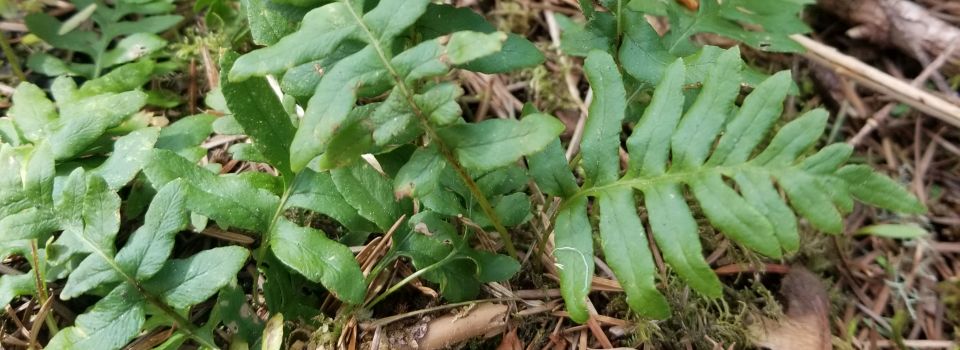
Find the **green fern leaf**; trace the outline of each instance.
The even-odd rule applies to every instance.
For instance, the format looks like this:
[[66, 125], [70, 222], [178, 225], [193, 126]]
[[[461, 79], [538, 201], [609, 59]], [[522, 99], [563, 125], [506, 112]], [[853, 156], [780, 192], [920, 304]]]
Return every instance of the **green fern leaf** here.
[[[329, 4], [308, 12], [301, 28], [272, 45], [249, 53], [239, 58], [230, 70], [230, 81], [239, 81], [253, 77], [286, 72], [301, 76], [322, 72], [306, 105], [306, 110], [292, 142], [291, 164], [295, 173], [310, 165], [319, 170], [348, 166], [361, 153], [378, 153], [412, 141], [424, 132], [433, 138], [444, 127], [453, 128], [452, 133], [466, 127], [456, 125], [461, 113], [456, 100], [463, 92], [460, 88], [450, 83], [432, 84], [423, 80], [444, 75], [456, 66], [469, 67], [471, 63], [499, 54], [507, 47], [518, 49], [515, 39], [477, 23], [469, 25], [481, 31], [458, 31], [432, 23], [432, 16], [420, 25], [430, 25], [434, 34], [453, 32], [449, 36], [432, 38], [405, 49], [397, 44], [405, 30], [412, 26], [426, 14], [429, 0], [407, 1], [392, 0], [380, 2], [366, 13], [355, 3], [347, 0]], [[452, 144], [446, 152], [457, 152], [466, 166], [488, 171], [491, 165], [473, 162], [479, 150], [485, 157], [499, 154], [496, 147], [458, 149]], [[553, 124], [538, 133], [539, 137], [522, 149], [524, 154], [539, 151], [561, 131]], [[372, 97], [388, 91], [388, 95], [381, 101], [357, 107], [358, 98], [366, 96]], [[485, 128], [529, 128], [526, 122], [520, 125], [481, 126]], [[306, 63], [314, 66], [313, 73], [301, 69]], [[294, 94], [299, 96], [305, 93], [298, 85]], [[496, 121], [490, 124], [517, 124], [509, 121]], [[434, 11], [449, 10], [442, 7], [433, 7]]]
[[398, 236], [396, 254], [409, 257], [417, 270], [430, 269], [423, 275], [426, 280], [439, 284], [442, 295], [451, 301], [463, 301], [474, 297], [479, 293], [481, 283], [506, 280], [515, 274], [520, 268], [519, 263], [510, 257], [472, 249], [465, 238], [457, 234], [457, 229], [445, 220], [444, 215], [431, 211], [426, 211], [413, 216], [407, 224], [409, 231]]
[[[167, 41], [157, 35], [179, 23], [183, 18], [178, 15], [167, 15], [176, 8], [171, 0], [156, 0], [132, 2], [117, 2], [109, 5], [101, 1], [89, 0], [80, 0], [74, 2], [78, 9], [83, 9], [77, 15], [66, 22], [61, 22], [56, 18], [43, 13], [32, 13], [25, 18], [25, 23], [30, 31], [54, 47], [81, 53], [89, 57], [92, 63], [65, 62], [54, 56], [44, 53], [34, 53], [28, 59], [27, 65], [34, 70], [50, 76], [65, 75], [81, 75], [90, 78], [96, 78], [109, 68], [148, 56], [166, 46]], [[91, 18], [100, 32], [78, 28], [79, 24]], [[134, 21], [123, 20], [130, 15], [139, 15], [143, 17]]]
[[584, 64], [584, 69], [587, 79], [595, 91], [594, 101], [589, 107], [589, 113], [590, 117], [585, 124], [581, 152], [583, 159], [583, 165], [587, 180], [596, 185], [603, 185], [613, 181], [618, 177], [619, 159], [616, 151], [620, 140], [615, 136], [619, 134], [626, 107], [626, 93], [623, 86], [622, 79], [616, 64], [610, 55], [598, 50], [590, 52]]
[[[60, 297], [70, 299], [100, 287], [109, 287], [112, 291], [91, 309], [78, 317], [74, 325], [59, 332], [47, 346], [59, 349], [81, 349], [89, 345], [102, 349], [119, 349], [141, 332], [145, 322], [145, 311], [149, 303], [186, 330], [187, 334], [208, 346], [213, 343], [197, 334], [194, 326], [169, 307], [186, 309], [209, 298], [232, 280], [247, 259], [248, 250], [238, 247], [226, 247], [207, 250], [184, 260], [168, 260], [173, 250], [174, 236], [186, 227], [188, 217], [186, 208], [187, 188], [182, 180], [178, 179], [167, 184], [159, 190], [146, 214], [143, 226], [136, 230], [123, 247], [114, 254], [113, 238], [116, 227], [101, 232], [95, 221], [84, 224], [83, 232], [74, 236], [90, 252], [70, 274]], [[119, 198], [107, 188], [106, 182], [96, 175], [84, 176], [83, 171], [74, 171], [68, 181], [75, 184], [86, 182], [86, 196], [80, 204], [78, 200], [65, 200], [63, 205], [82, 205], [82, 208], [62, 208], [66, 210], [80, 210], [85, 214], [91, 209], [102, 216], [114, 216], [119, 220]]]
[[573, 320], [581, 323], [586, 321], [589, 317], [586, 304], [592, 281], [594, 271], [592, 230], [587, 213], [587, 198], [571, 198], [558, 212], [555, 220], [554, 237], [555, 248], [553, 252], [560, 281], [561, 293], [566, 304], [568, 312]]
[[[561, 290], [572, 318], [580, 323], [587, 319], [585, 300], [592, 274], [592, 230], [587, 217], [587, 198], [594, 197], [600, 217], [599, 230], [605, 257], [623, 286], [631, 309], [647, 317], [660, 318], [668, 316], [668, 306], [653, 284], [655, 275], [643, 229], [635, 210], [639, 204], [646, 208], [652, 234], [667, 264], [695, 290], [709, 297], [719, 297], [722, 286], [703, 257], [694, 212], [688, 202], [695, 202], [710, 224], [733, 241], [750, 250], [775, 259], [799, 247], [796, 212], [816, 228], [829, 233], [839, 233], [843, 230], [841, 213], [850, 211], [854, 199], [877, 207], [907, 213], [922, 213], [925, 207], [897, 183], [863, 165], [843, 165], [852, 152], [849, 146], [833, 144], [810, 156], [806, 155], [820, 139], [827, 122], [827, 112], [819, 109], [809, 111], [770, 134], [780, 118], [784, 100], [791, 85], [789, 72], [777, 73], [760, 84], [734, 109], [742, 63], [737, 48], [721, 53], [690, 107], [684, 110], [685, 63], [678, 59], [666, 69], [651, 101], [626, 142], [630, 163], [621, 171], [617, 151], [624, 105], [621, 81], [612, 57], [603, 51], [591, 51], [583, 67], [596, 93], [581, 144], [585, 177], [583, 189], [565, 198], [555, 222], [556, 257], [561, 279]], [[633, 190], [643, 193], [641, 201], [633, 203]], [[779, 194], [777, 186], [786, 193], [786, 199]]]
[[802, 47], [787, 37], [792, 34], [810, 32], [809, 27], [800, 19], [800, 14], [805, 6], [815, 2], [811, 0], [699, 0], [699, 9], [694, 12], [685, 8], [675, 1], [653, 0], [632, 0], [629, 4], [630, 9], [657, 15], [668, 15], [671, 21], [671, 30], [666, 34], [664, 45], [668, 52], [678, 55], [685, 55], [693, 52], [695, 47], [690, 38], [694, 34], [706, 32], [714, 33], [737, 40], [757, 49], [781, 52], [802, 52]]

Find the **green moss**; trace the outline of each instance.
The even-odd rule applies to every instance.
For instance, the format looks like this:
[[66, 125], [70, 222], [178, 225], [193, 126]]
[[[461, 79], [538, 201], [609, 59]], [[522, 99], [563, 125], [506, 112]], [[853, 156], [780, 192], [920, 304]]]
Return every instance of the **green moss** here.
[[661, 321], [656, 321], [634, 318], [635, 326], [629, 339], [622, 346], [636, 347], [644, 343], [658, 349], [681, 349], [691, 346], [696, 349], [707, 348], [714, 348], [716, 343], [724, 346], [750, 344], [746, 326], [754, 319], [759, 317], [782, 318], [783, 312], [773, 292], [760, 281], [752, 280], [746, 281], [744, 287], [736, 289], [726, 288], [724, 297], [711, 300], [691, 291], [681, 280], [671, 276], [665, 294], [673, 310], [672, 318]]

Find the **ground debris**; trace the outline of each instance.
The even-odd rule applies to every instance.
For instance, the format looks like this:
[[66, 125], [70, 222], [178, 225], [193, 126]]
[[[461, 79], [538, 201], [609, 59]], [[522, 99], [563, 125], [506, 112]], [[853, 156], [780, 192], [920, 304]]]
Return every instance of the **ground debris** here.
[[825, 287], [818, 277], [802, 267], [793, 267], [782, 281], [781, 292], [786, 301], [786, 317], [778, 320], [764, 318], [751, 327], [751, 333], [755, 344], [773, 350], [795, 350], [831, 349], [831, 336], [829, 324], [829, 302]]

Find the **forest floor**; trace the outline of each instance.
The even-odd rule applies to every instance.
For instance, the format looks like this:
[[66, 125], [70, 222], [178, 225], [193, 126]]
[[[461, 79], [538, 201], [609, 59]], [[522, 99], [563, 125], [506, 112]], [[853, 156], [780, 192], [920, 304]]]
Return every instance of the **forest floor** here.
[[[760, 52], [743, 47], [747, 62], [767, 73], [790, 68], [801, 91], [787, 103], [787, 118], [808, 106], [823, 105], [831, 111], [829, 142], [847, 142], [856, 146], [855, 156], [903, 183], [929, 207], [929, 213], [916, 219], [930, 234], [916, 239], [902, 240], [855, 234], [863, 226], [891, 221], [885, 212], [859, 206], [846, 220], [844, 235], [830, 236], [804, 228], [802, 250], [778, 262], [742, 254], [721, 237], [705, 231], [708, 260], [726, 285], [723, 299], [703, 300], [673, 277], [667, 277], [663, 289], [674, 309], [674, 316], [664, 321], [643, 320], [630, 315], [611, 271], [599, 260], [591, 302], [596, 315], [587, 325], [574, 324], [566, 317], [548, 257], [529, 257], [524, 270], [510, 282], [485, 285], [479, 302], [450, 305], [437, 298], [434, 286], [417, 282], [386, 300], [375, 309], [372, 322], [348, 325], [338, 343], [345, 348], [371, 348], [372, 339], [388, 338], [399, 343], [431, 333], [431, 340], [465, 349], [584, 349], [620, 347], [650, 349], [722, 349], [745, 348], [799, 349], [798, 344], [828, 344], [837, 349], [960, 349], [956, 339], [960, 338], [960, 129], [934, 116], [909, 107], [899, 95], [873, 88], [841, 73], [841, 67], [816, 63], [805, 55]], [[468, 72], [459, 73], [467, 92], [460, 102], [470, 106], [476, 120], [517, 115], [525, 100], [566, 122], [568, 139], [585, 113], [588, 88], [578, 59], [560, 55], [555, 13], [582, 19], [577, 0], [455, 0], [455, 5], [469, 7], [484, 15], [502, 30], [525, 35], [546, 53], [547, 61], [542, 66], [513, 74], [492, 76]], [[889, 44], [856, 36], [857, 19], [838, 17], [826, 9], [811, 5], [805, 16], [813, 38], [889, 75], [908, 81], [924, 73], [927, 90], [956, 104], [960, 73], [952, 46], [940, 56], [920, 57]], [[181, 4], [186, 19], [181, 25], [180, 51], [188, 65], [154, 83], [179, 92], [187, 101], [164, 114], [171, 121], [203, 110], [203, 96], [219, 72], [189, 39], [203, 32], [203, 16], [192, 13], [191, 4]], [[288, 339], [292, 349], [316, 347], [331, 330], [327, 322], [297, 324]], [[950, 26], [960, 27], [960, 5], [952, 0], [922, 0], [915, 3]], [[21, 43], [27, 36], [21, 15], [14, 10], [0, 25], [18, 56], [26, 57]], [[0, 110], [6, 110], [17, 79], [6, 62], [0, 74]], [[41, 11], [67, 13], [74, 11], [68, 2], [40, 6]], [[535, 246], [532, 232], [515, 232], [519, 247]], [[210, 147], [209, 158], [214, 161], [227, 150], [229, 142]], [[9, 317], [17, 312], [8, 308], [3, 330], [8, 335], [18, 332]], [[704, 35], [697, 40], [723, 46], [731, 43]], [[541, 211], [547, 206], [541, 203], [533, 208]], [[27, 72], [30, 80], [42, 79]], [[898, 39], [920, 42], [922, 38]], [[201, 45], [203, 51], [216, 49]]]

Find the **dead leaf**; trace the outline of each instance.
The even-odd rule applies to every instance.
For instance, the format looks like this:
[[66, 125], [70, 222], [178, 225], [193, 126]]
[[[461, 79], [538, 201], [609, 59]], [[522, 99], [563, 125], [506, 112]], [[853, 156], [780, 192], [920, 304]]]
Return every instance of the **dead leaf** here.
[[698, 0], [678, 0], [677, 2], [679, 3], [688, 9], [692, 11], [696, 11], [698, 10], [700, 5]]
[[831, 336], [828, 317], [829, 303], [825, 287], [818, 277], [802, 267], [793, 267], [782, 281], [781, 293], [787, 301], [786, 312], [786, 317], [780, 320], [763, 319], [749, 328], [755, 345], [774, 350], [800, 350], [831, 349]]
[[269, 319], [264, 329], [262, 337], [262, 350], [280, 350], [283, 343], [284, 328], [283, 330], [284, 318], [281, 313], [278, 313]]
[[516, 328], [513, 328], [503, 336], [501, 343], [496, 350], [523, 350], [524, 346], [522, 342], [517, 335]]

